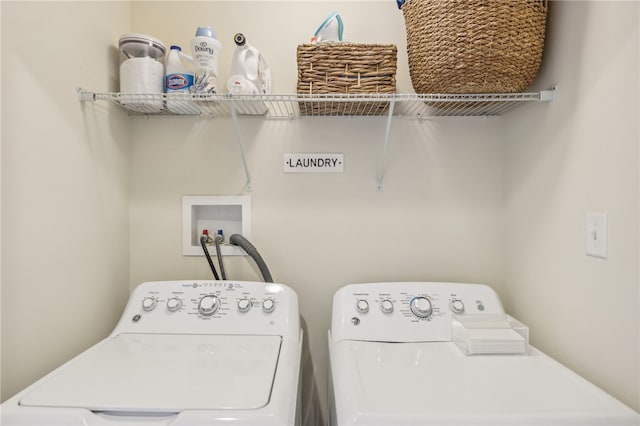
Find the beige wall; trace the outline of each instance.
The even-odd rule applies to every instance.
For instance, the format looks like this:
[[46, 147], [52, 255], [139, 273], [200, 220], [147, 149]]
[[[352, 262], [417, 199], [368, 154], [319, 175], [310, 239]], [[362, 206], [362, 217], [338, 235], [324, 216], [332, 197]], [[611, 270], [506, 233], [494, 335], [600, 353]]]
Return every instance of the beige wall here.
[[[506, 164], [506, 266], [505, 285], [507, 307], [530, 327], [533, 343], [636, 409], [640, 408], [639, 287], [638, 238], [640, 214], [638, 208], [640, 188], [638, 184], [640, 127], [639, 88], [639, 4], [635, 2], [552, 2], [544, 70], [539, 79], [543, 87], [557, 81], [559, 88], [558, 98], [550, 105], [520, 109], [506, 120], [505, 156]], [[609, 255], [606, 260], [585, 256], [586, 212], [608, 212]]]
[[[490, 283], [505, 299], [506, 308], [530, 326], [533, 342], [635, 408], [640, 408], [638, 311], [639, 160], [638, 145], [638, 3], [554, 2], [539, 89], [559, 83], [560, 97], [550, 104], [524, 106], [499, 119], [393, 120], [383, 193], [375, 192], [376, 163], [384, 135], [384, 120], [360, 118], [270, 120], [242, 119], [242, 130], [253, 182], [253, 240], [276, 278], [297, 290], [311, 351], [320, 398], [325, 402], [327, 367], [326, 335], [333, 292], [345, 283], [383, 280], [458, 280]], [[351, 40], [398, 44], [398, 91], [410, 93], [402, 16], [392, 1], [346, 2], [133, 2], [113, 3], [2, 3], [2, 377], [3, 399], [106, 334], [120, 314], [128, 290], [146, 280], [210, 277], [204, 258], [181, 255], [181, 196], [244, 194], [244, 175], [231, 121], [188, 118], [127, 118], [124, 113], [98, 104], [83, 112], [72, 91], [78, 84], [96, 90], [116, 89], [117, 61], [112, 47], [120, 34], [131, 31], [152, 34], [168, 44], [187, 45], [197, 25], [214, 25], [224, 46], [220, 81], [227, 80], [234, 32], [242, 32], [270, 60], [276, 93], [295, 92], [295, 46], [307, 40], [327, 13], [338, 9], [345, 22], [345, 37]], [[346, 172], [336, 175], [284, 175], [281, 156], [287, 152], [344, 152]], [[584, 257], [584, 214], [589, 211], [609, 212], [610, 256], [606, 261]], [[22, 49], [25, 28], [45, 25], [52, 48], [39, 51]], [[234, 279], [260, 279], [247, 257], [227, 258], [227, 270]], [[31, 255], [31, 241], [44, 235], [53, 249]], [[28, 99], [11, 81], [27, 81]], [[54, 60], [74, 67], [52, 68]], [[90, 248], [81, 245], [91, 230]]]
[[[300, 298], [300, 308], [308, 326], [307, 335], [314, 366], [318, 392], [325, 402], [328, 348], [326, 342], [333, 293], [341, 286], [352, 282], [400, 280], [486, 281], [500, 291], [502, 283], [503, 218], [502, 213], [502, 130], [498, 119], [420, 121], [394, 119], [383, 192], [376, 192], [376, 162], [384, 140], [385, 119], [360, 118], [268, 120], [244, 118], [242, 128], [252, 180], [252, 239], [269, 265], [274, 279], [294, 287]], [[181, 195], [239, 194], [244, 192], [244, 175], [231, 120], [133, 119], [131, 166], [131, 286], [153, 279], [211, 277], [205, 259], [181, 256]], [[135, 31], [154, 34], [166, 43], [186, 45], [197, 25], [213, 24], [223, 45], [221, 72], [223, 82], [228, 77], [233, 35], [241, 31], [265, 56], [272, 67], [275, 93], [294, 93], [296, 81], [296, 46], [307, 41], [327, 14], [337, 8], [345, 23], [345, 39], [398, 44], [399, 91], [411, 91], [408, 77], [403, 18], [394, 2], [381, 2], [305, 2], [211, 2], [182, 7], [182, 20], [171, 19], [176, 3], [133, 3], [132, 24]], [[345, 173], [335, 175], [286, 175], [281, 171], [284, 152], [339, 152], [345, 155]], [[246, 257], [227, 260], [233, 279], [260, 279]]]
[[119, 35], [129, 29], [129, 3], [35, 2], [12, 2], [2, 1], [2, 208], [2, 396], [3, 400], [105, 336], [114, 326], [128, 296], [128, 208], [127, 191], [128, 131], [124, 114], [101, 107], [83, 109], [76, 96], [75, 87], [116, 89], [117, 60], [113, 46]]

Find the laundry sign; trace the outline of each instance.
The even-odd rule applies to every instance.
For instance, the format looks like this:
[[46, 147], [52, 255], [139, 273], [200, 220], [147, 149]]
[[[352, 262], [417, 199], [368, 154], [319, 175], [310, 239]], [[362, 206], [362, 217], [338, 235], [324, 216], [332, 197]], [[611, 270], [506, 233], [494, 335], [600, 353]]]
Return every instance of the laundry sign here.
[[284, 153], [284, 173], [343, 173], [344, 169], [344, 154], [340, 153]]

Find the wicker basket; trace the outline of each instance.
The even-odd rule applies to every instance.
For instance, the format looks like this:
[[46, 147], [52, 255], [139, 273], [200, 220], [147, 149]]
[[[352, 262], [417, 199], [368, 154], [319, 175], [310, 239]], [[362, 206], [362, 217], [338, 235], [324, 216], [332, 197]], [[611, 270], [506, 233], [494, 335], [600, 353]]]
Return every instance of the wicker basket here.
[[405, 19], [410, 76], [416, 93], [514, 93], [524, 91], [534, 79], [539, 69], [544, 45], [547, 11], [547, 2], [540, 0], [409, 0], [401, 6]]
[[[366, 94], [390, 94], [396, 91], [397, 46], [389, 44], [322, 43], [299, 45], [297, 49], [297, 60], [298, 70], [297, 93], [301, 95], [343, 95]], [[300, 102], [300, 112], [304, 115], [319, 115], [354, 114], [361, 115], [382, 114], [388, 109], [388, 102], [369, 102], [359, 103], [354, 111], [354, 103], [344, 102]]]

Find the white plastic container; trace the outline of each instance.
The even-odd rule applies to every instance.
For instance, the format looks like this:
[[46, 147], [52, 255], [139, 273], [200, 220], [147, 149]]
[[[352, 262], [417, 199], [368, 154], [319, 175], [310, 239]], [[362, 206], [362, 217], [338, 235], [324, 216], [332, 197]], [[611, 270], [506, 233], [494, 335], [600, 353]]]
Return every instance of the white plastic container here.
[[[164, 90], [164, 68], [163, 64], [166, 48], [162, 41], [150, 36], [142, 34], [123, 34], [119, 40], [119, 49], [121, 54], [120, 75], [120, 92], [125, 95], [130, 94], [162, 94]], [[141, 100], [130, 100], [124, 95], [120, 102], [124, 108], [134, 112], [149, 113], [161, 112], [163, 106], [161, 99]]]
[[167, 59], [165, 77], [165, 88], [167, 95], [167, 109], [172, 112], [178, 114], [196, 114], [200, 111], [191, 100], [191, 90], [194, 80], [194, 71], [184, 62], [193, 61], [186, 55], [182, 54], [180, 46], [172, 45]]
[[[234, 36], [234, 41], [236, 45], [232, 60], [231, 70], [231, 74], [227, 82], [227, 88], [228, 92], [234, 95], [265, 95], [271, 93], [271, 76], [270, 69], [267, 62], [257, 49], [246, 42], [246, 39], [242, 33], [239, 33]], [[236, 110], [240, 113], [246, 115], [264, 115], [268, 109], [264, 101], [256, 100], [240, 100], [235, 103]]]
[[222, 48], [220, 43], [216, 38], [216, 34], [212, 27], [208, 26], [204, 27], [198, 27], [195, 38], [191, 40], [191, 50], [194, 63], [194, 73], [195, 77], [194, 84], [194, 91], [198, 93], [215, 94], [219, 92], [217, 83], [219, 60]]
[[271, 94], [271, 74], [270, 69], [266, 60], [256, 48], [247, 43], [245, 36], [241, 33], [234, 35], [234, 41], [236, 45], [232, 60], [231, 71], [231, 75], [227, 82], [227, 88], [230, 93], [251, 95], [260, 94]]

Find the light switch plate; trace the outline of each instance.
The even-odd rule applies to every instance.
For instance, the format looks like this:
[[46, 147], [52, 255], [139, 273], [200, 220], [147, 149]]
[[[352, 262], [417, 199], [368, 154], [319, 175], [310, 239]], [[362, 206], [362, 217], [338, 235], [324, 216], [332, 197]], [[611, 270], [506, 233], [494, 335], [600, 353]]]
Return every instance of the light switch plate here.
[[607, 255], [608, 224], [607, 213], [587, 213], [586, 240], [586, 254], [590, 256], [598, 257], [606, 259]]

